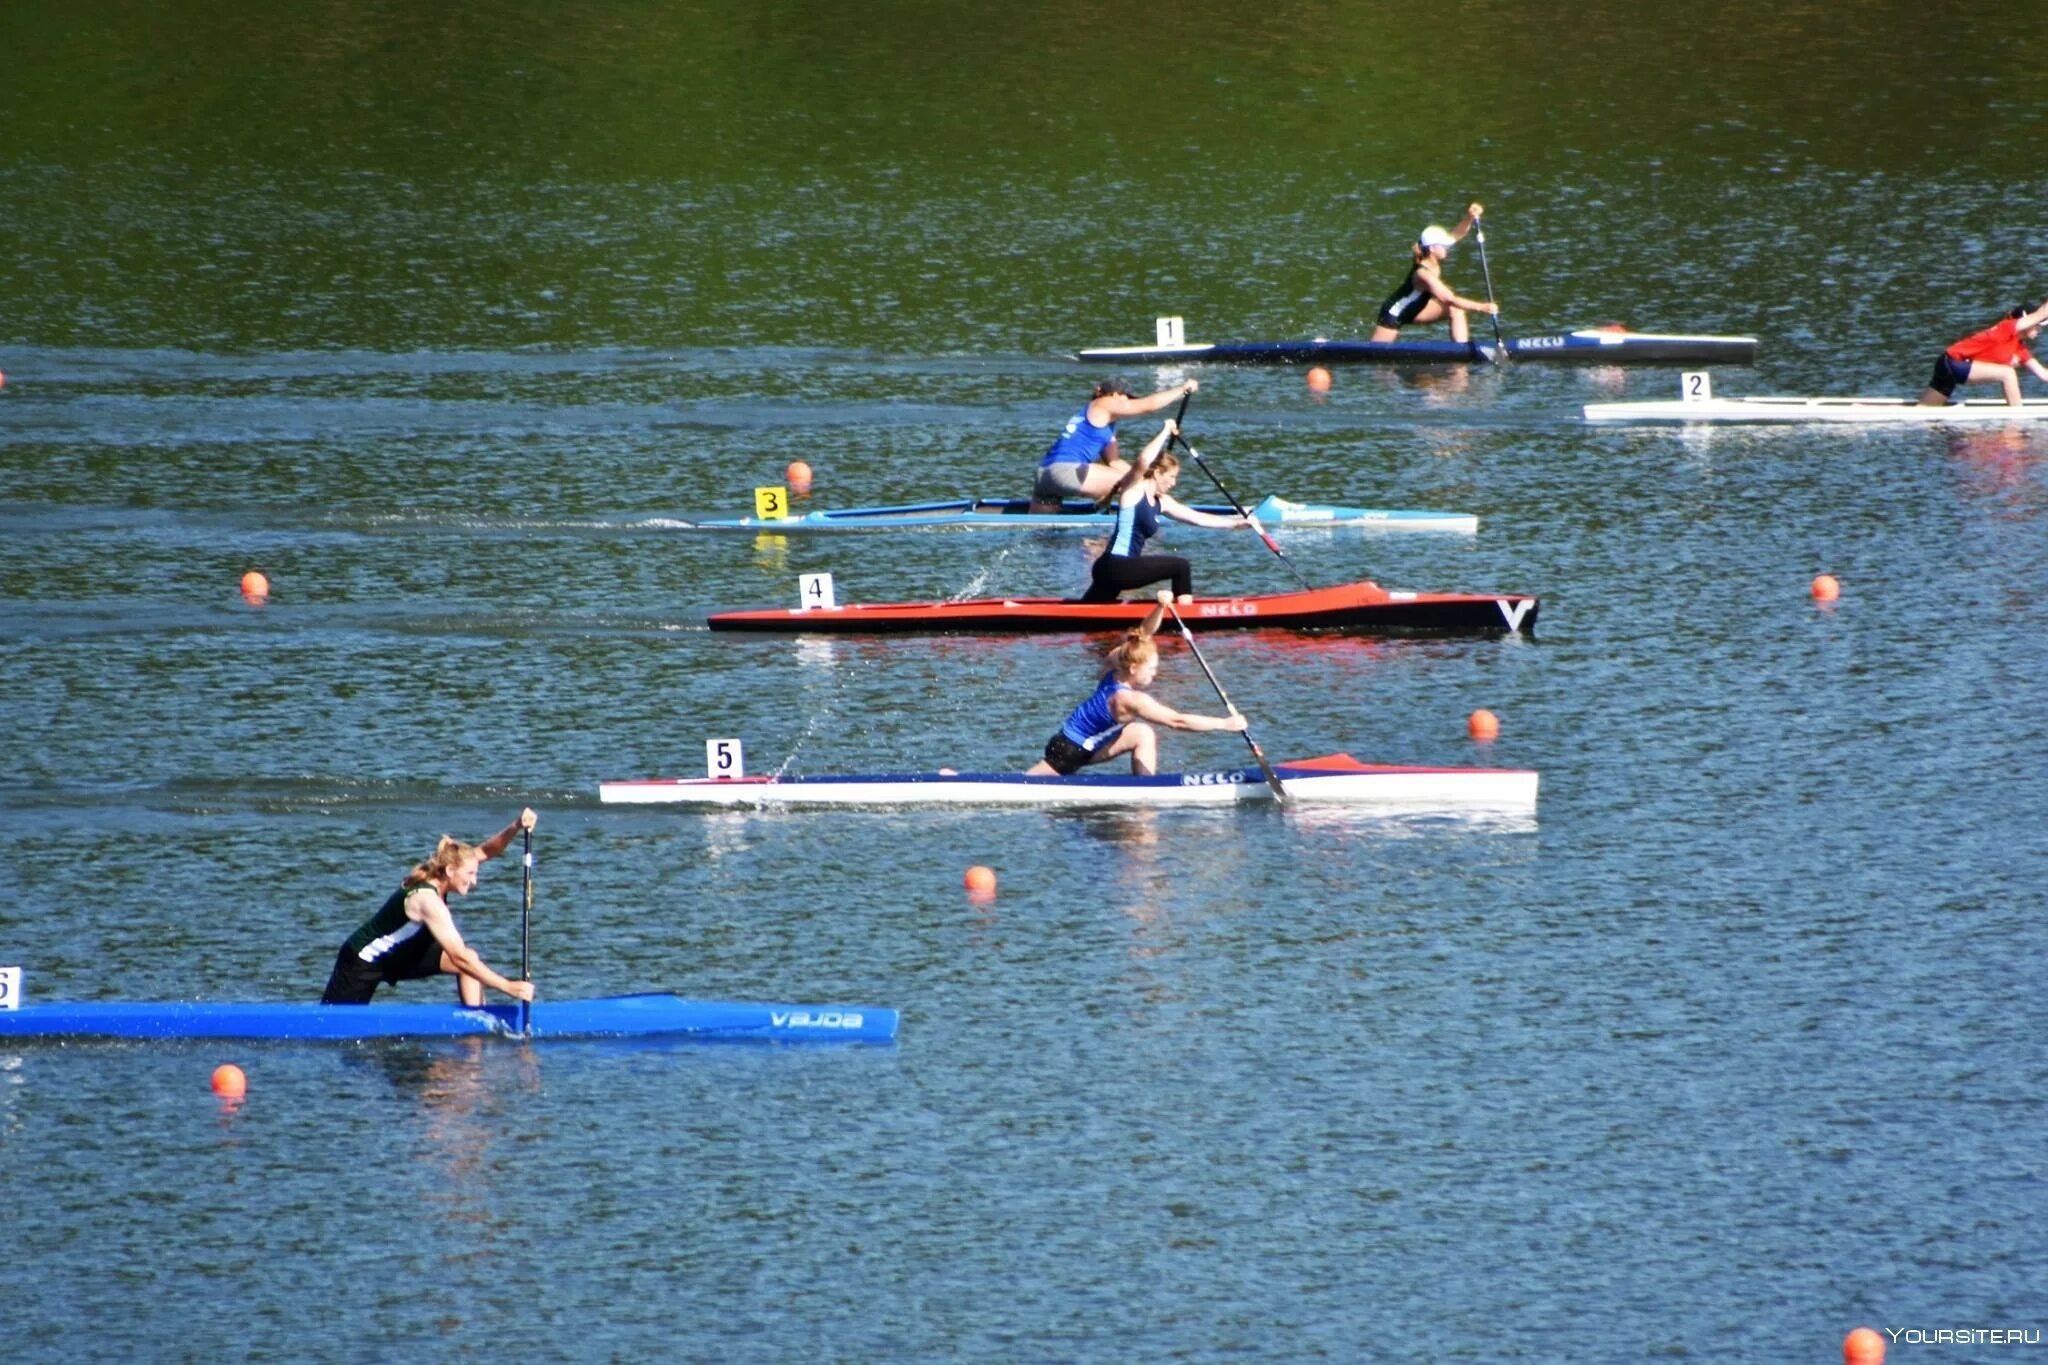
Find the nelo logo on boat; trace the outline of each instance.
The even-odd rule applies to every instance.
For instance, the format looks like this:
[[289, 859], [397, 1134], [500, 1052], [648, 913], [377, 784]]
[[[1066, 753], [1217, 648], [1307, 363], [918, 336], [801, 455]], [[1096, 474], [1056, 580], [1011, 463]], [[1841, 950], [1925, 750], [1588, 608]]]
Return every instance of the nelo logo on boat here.
[[1260, 615], [1258, 604], [1247, 602], [1227, 602], [1201, 605], [1196, 610], [1201, 617], [1237, 617]]
[[805, 1010], [769, 1012], [773, 1027], [846, 1029], [858, 1030], [862, 1027], [863, 1015], [859, 1012], [825, 1011], [816, 1013]]
[[1240, 772], [1210, 772], [1206, 773], [1187, 773], [1181, 775], [1181, 785], [1188, 786], [1223, 785], [1242, 784], [1248, 780], [1245, 774]]

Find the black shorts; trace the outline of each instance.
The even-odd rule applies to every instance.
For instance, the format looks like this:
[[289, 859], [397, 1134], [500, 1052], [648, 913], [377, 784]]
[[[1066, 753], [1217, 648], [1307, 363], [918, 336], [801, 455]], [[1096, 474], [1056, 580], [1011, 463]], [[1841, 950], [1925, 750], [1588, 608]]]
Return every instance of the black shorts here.
[[430, 961], [417, 961], [365, 963], [345, 947], [339, 951], [320, 1003], [327, 1005], [357, 1005], [370, 1003], [379, 985], [388, 981], [394, 984], [401, 980], [422, 979], [441, 974], [439, 963], [441, 950], [435, 942]]
[[1968, 381], [1972, 362], [1955, 360], [1944, 352], [1937, 357], [1929, 384], [1930, 388], [1946, 397], [1952, 396], [1957, 385]]
[[1069, 776], [1093, 760], [1096, 756], [1070, 739], [1062, 732], [1056, 732], [1046, 744], [1043, 755], [1045, 762], [1061, 776]]

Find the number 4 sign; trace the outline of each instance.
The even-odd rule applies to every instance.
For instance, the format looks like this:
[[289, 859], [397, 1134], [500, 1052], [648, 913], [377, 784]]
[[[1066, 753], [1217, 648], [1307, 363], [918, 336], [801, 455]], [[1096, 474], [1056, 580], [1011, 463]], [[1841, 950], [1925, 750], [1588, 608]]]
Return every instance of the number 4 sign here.
[[707, 739], [706, 744], [707, 768], [708, 776], [714, 779], [738, 780], [744, 777], [743, 748], [740, 739]]
[[832, 574], [828, 572], [800, 574], [800, 610], [832, 609], [836, 603]]

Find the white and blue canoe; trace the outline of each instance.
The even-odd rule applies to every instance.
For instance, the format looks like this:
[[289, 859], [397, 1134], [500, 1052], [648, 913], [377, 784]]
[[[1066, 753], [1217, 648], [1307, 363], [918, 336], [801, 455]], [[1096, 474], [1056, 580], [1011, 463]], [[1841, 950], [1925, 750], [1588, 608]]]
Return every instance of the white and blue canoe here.
[[[1093, 503], [1068, 501], [1057, 512], [1033, 512], [1030, 500], [966, 498], [899, 505], [812, 511], [783, 518], [739, 517], [682, 522], [683, 529], [764, 533], [793, 533], [948, 528], [987, 530], [1074, 530], [1106, 534], [1114, 523], [1114, 513], [1099, 511]], [[1357, 507], [1297, 502], [1269, 496], [1248, 510], [1267, 529], [1359, 529], [1474, 534], [1478, 527], [1477, 515], [1458, 512]], [[1221, 516], [1234, 516], [1234, 507], [1199, 504], [1197, 510]]]
[[1188, 343], [1163, 341], [1149, 346], [1100, 347], [1081, 350], [1076, 355], [1081, 361], [1136, 364], [1209, 363], [1250, 364], [1372, 363], [1410, 365], [1487, 363], [1503, 357], [1509, 361], [1591, 365], [1661, 364], [1751, 364], [1759, 344], [1754, 336], [1650, 333], [1605, 326], [1539, 336], [1509, 337], [1499, 344], [1487, 339], [1459, 342], [1446, 339], [1405, 339], [1383, 342], [1318, 338], [1267, 342]]
[[1588, 404], [1582, 410], [1588, 423], [1681, 424], [1828, 424], [1952, 426], [2035, 422], [2048, 420], [2048, 400], [2032, 399], [2016, 407], [1998, 399], [1975, 399], [1938, 406], [1922, 406], [1914, 398], [1753, 396], [1724, 398], [1698, 397], [1677, 400]]
[[[1098, 807], [1221, 806], [1273, 802], [1273, 794], [1258, 766], [1214, 771], [1147, 775], [1084, 771], [1070, 776], [937, 772], [886, 775], [652, 779], [600, 782], [600, 802], [611, 804], [675, 804], [700, 807], [887, 807], [956, 805]], [[1536, 771], [1365, 764], [1344, 753], [1273, 765], [1289, 804], [1364, 806], [1390, 811], [1527, 811], [1535, 808], [1539, 779]]]
[[532, 1003], [523, 1033], [518, 1004], [471, 1008], [450, 1004], [402, 1003], [331, 1005], [297, 1002], [251, 1003], [203, 1002], [49, 1002], [0, 1010], [0, 1038], [215, 1039], [315, 1041], [493, 1036], [546, 1040], [677, 1037], [707, 1040], [791, 1043], [886, 1043], [896, 1039], [898, 1011], [874, 1006], [720, 1002], [683, 999], [667, 993], [649, 994]]

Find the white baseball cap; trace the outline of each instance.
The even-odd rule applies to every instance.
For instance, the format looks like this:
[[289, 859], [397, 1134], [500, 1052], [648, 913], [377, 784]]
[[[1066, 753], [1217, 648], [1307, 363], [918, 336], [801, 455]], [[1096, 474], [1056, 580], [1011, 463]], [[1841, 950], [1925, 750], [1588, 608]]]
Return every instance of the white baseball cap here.
[[1450, 232], [1438, 225], [1430, 225], [1424, 229], [1418, 240], [1419, 245], [1425, 248], [1442, 247], [1449, 248], [1455, 245], [1456, 239]]

